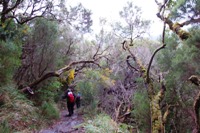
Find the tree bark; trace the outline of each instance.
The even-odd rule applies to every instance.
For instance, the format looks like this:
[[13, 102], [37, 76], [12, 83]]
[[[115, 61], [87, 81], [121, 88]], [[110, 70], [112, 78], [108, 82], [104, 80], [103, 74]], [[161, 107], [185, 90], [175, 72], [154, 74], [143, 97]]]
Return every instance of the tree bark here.
[[195, 118], [195, 124], [196, 126], [195, 133], [200, 133], [200, 129], [199, 116], [200, 100], [200, 90], [199, 92], [195, 99], [193, 107], [194, 108]]
[[162, 79], [161, 82], [161, 87], [160, 91], [156, 94], [154, 88], [153, 83], [149, 75], [150, 75], [150, 71], [151, 65], [155, 56], [161, 49], [165, 48], [165, 44], [164, 40], [165, 36], [165, 29], [166, 23], [164, 23], [163, 31], [162, 42], [162, 46], [156, 49], [153, 54], [150, 60], [149, 65], [147, 69], [143, 66], [140, 60], [132, 53], [130, 49], [126, 44], [126, 42], [122, 43], [124, 49], [128, 51], [133, 59], [139, 67], [139, 71], [140, 71], [145, 82], [145, 87], [146, 85], [148, 95], [150, 102], [151, 121], [151, 132], [154, 133], [164, 133], [165, 131], [164, 126], [163, 117], [160, 105], [160, 102], [163, 100], [166, 89], [164, 85]]
[[[161, 110], [160, 103], [163, 99], [164, 97], [165, 87], [162, 85], [161, 89], [157, 94], [155, 93], [153, 83], [150, 77], [147, 78], [147, 69], [142, 65], [141, 61], [137, 59], [135, 55], [132, 53], [131, 53], [130, 49], [127, 48], [127, 49], [136, 63], [139, 67], [139, 69], [142, 74], [142, 76], [145, 81], [145, 85], [147, 89], [148, 96], [150, 101], [150, 107], [151, 117], [151, 121], [152, 133], [164, 133], [163, 115], [162, 114]], [[151, 60], [152, 62], [153, 60], [153, 58], [158, 51], [161, 50], [161, 48], [158, 49], [160, 50], [156, 50], [156, 52], [153, 56]], [[150, 69], [150, 67], [147, 68]], [[163, 46], [162, 48], [164, 48]]]
[[[200, 123], [199, 116], [200, 102], [200, 90], [196, 97], [194, 101], [193, 107], [194, 113], [195, 128], [194, 128], [193, 132], [196, 133], [200, 133]], [[192, 75], [189, 79], [192, 83], [199, 87], [200, 85], [200, 77], [195, 75]]]

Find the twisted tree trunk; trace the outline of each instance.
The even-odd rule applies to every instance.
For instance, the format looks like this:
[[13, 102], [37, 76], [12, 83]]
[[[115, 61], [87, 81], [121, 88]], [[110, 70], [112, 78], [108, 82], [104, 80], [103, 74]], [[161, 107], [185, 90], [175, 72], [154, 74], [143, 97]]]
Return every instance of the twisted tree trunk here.
[[[165, 129], [164, 130], [164, 125], [163, 118], [164, 120], [161, 110], [160, 102], [163, 100], [166, 89], [163, 83], [161, 81], [161, 87], [160, 91], [156, 94], [154, 88], [153, 83], [149, 75], [150, 67], [154, 57], [156, 53], [160, 50], [166, 46], [164, 44], [163, 46], [157, 49], [154, 53], [150, 61], [148, 69], [145, 68], [142, 64], [140, 60], [132, 53], [128, 47], [127, 48], [127, 49], [131, 55], [131, 56], [139, 67], [139, 70], [137, 71], [140, 71], [145, 82], [145, 87], [146, 85], [148, 95], [150, 102], [151, 121], [152, 133], [164, 133]], [[128, 65], [130, 65], [129, 63]], [[136, 69], [135, 67], [134, 69]]]
[[[194, 133], [200, 133], [200, 123], [199, 116], [200, 102], [200, 90], [196, 97], [194, 101], [193, 108], [195, 117], [194, 118], [195, 124], [195, 128], [193, 130]], [[200, 85], [200, 77], [195, 75], [192, 75], [189, 79], [192, 83], [199, 87]]]
[[[147, 69], [143, 66], [141, 62], [131, 51], [128, 45], [124, 45], [126, 44], [126, 42], [122, 43], [123, 45], [124, 50], [129, 50], [127, 51], [131, 54], [127, 57], [127, 59], [131, 56], [136, 63], [139, 67], [139, 70], [138, 70], [132, 66], [130, 67], [132, 68], [138, 71], [140, 71], [145, 82], [145, 84], [150, 102], [151, 122], [151, 128], [152, 126], [151, 132], [154, 133], [164, 133], [165, 131], [165, 125], [164, 125], [168, 115], [168, 109], [163, 116], [161, 109], [160, 102], [163, 100], [166, 89], [164, 85], [163, 80], [161, 80], [161, 88], [159, 92], [155, 93], [153, 83], [149, 75], [150, 75], [150, 71], [151, 65], [155, 56], [161, 49], [165, 48], [166, 45], [165, 44], [164, 37], [165, 39], [165, 31], [166, 23], [164, 22], [163, 32], [162, 41], [162, 46], [156, 49], [153, 54], [151, 58]], [[130, 66], [130, 64], [127, 60], [127, 64]]]

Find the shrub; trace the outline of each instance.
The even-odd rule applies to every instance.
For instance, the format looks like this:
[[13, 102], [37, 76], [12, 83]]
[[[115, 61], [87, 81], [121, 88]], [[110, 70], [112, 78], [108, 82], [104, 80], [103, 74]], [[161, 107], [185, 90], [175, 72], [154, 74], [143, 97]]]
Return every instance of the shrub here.
[[38, 94], [36, 96], [35, 94], [34, 100], [37, 105], [41, 105], [43, 100], [44, 101], [50, 102], [52, 103], [57, 102], [61, 99], [59, 99], [61, 94], [60, 95], [61, 90], [60, 92], [61, 83], [57, 81], [53, 80], [51, 80], [47, 83], [49, 84], [47, 85], [42, 86], [40, 89], [38, 89], [36, 93]]
[[81, 100], [82, 105], [85, 105], [85, 109], [87, 109], [84, 111], [88, 112], [89, 111], [88, 115], [89, 114], [94, 115], [96, 113], [97, 109], [98, 100], [97, 91], [98, 91], [97, 88], [94, 87], [92, 83], [93, 82], [87, 81], [83, 81], [85, 82], [80, 81], [82, 82], [79, 82], [77, 86], [78, 86], [79, 89], [80, 87], [80, 91], [82, 98], [82, 102]]
[[3, 133], [10, 133], [10, 129], [9, 125], [7, 121], [2, 121], [4, 122], [0, 123], [0, 132]]
[[50, 120], [51, 119], [58, 119], [59, 117], [59, 112], [57, 108], [53, 103], [43, 102], [43, 103], [41, 107], [42, 113], [45, 118], [46, 119]]
[[129, 126], [125, 127], [126, 126], [121, 127], [107, 115], [105, 114], [100, 114], [96, 116], [95, 117], [93, 120], [88, 120], [88, 121], [84, 126], [86, 133], [117, 133], [115, 132], [122, 133], [128, 133], [127, 127]]
[[137, 126], [139, 126], [139, 130], [142, 132], [146, 132], [144, 131], [150, 129], [150, 110], [148, 98], [147, 93], [146, 91], [137, 91], [134, 95], [133, 99], [134, 105], [134, 110], [132, 110], [133, 117], [136, 119], [137, 123], [136, 127]]
[[116, 132], [117, 130], [117, 125], [108, 115], [102, 114], [97, 115], [93, 120], [88, 120], [88, 123], [84, 126], [87, 133], [109, 133]]
[[28, 128], [24, 125], [35, 125], [39, 124], [34, 121], [39, 121], [38, 108], [34, 107], [33, 108], [33, 103], [30, 101], [15, 88], [13, 84], [11, 84], [0, 88], [0, 94], [2, 97], [2, 104], [0, 112], [0, 130], [4, 131], [2, 132], [7, 132], [21, 131], [26, 129]]

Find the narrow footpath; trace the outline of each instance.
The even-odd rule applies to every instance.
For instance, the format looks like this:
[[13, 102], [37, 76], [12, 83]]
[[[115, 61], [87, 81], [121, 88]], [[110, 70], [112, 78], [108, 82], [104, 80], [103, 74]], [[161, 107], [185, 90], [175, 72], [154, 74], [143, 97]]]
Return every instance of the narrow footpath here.
[[62, 112], [61, 110], [60, 116], [60, 120], [53, 125], [47, 129], [44, 129], [38, 132], [39, 133], [85, 133], [84, 129], [82, 127], [78, 126], [83, 123], [83, 119], [81, 114], [78, 114], [76, 110], [75, 109], [74, 115], [70, 117], [66, 117], [66, 113], [67, 114], [69, 113], [65, 110], [63, 110]]

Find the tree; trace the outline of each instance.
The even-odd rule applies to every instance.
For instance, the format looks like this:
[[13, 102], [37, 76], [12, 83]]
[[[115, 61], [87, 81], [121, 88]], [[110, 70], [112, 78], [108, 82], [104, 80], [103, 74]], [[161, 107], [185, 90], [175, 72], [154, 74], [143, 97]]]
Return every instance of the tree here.
[[200, 2], [197, 0], [179, 0], [175, 1], [173, 0], [169, 2], [168, 5], [169, 8], [172, 9], [170, 13], [170, 18], [172, 18], [174, 20], [190, 20], [187, 22], [191, 24], [194, 23], [199, 23], [200, 21]]
[[18, 70], [15, 75], [15, 80], [17, 81], [17, 85], [22, 85], [26, 83], [29, 83], [38, 78], [42, 76], [46, 71], [50, 71], [56, 67], [56, 63], [57, 57], [58, 55], [56, 51], [58, 51], [59, 47], [57, 43], [58, 37], [58, 28], [56, 24], [57, 23], [46, 21], [48, 20], [42, 19], [37, 19], [33, 25], [32, 30], [27, 39], [27, 43], [23, 46], [21, 58], [22, 64]]
[[[182, 117], [173, 123], [174, 130], [179, 131], [183, 131], [182, 127], [186, 127], [194, 132], [199, 132], [198, 116], [199, 106], [195, 103], [198, 103], [199, 99], [199, 95], [198, 94], [194, 100], [194, 93], [198, 90], [191, 90], [191, 88], [195, 88], [187, 84], [188, 77], [190, 77], [189, 80], [193, 79], [191, 75], [195, 73], [199, 74], [199, 68], [197, 64], [198, 60], [197, 60], [199, 52], [199, 46], [198, 48], [199, 41], [198, 37], [199, 27], [194, 26], [200, 22], [199, 12], [200, 8], [199, 7], [200, 3], [195, 0], [191, 0], [185, 1], [187, 0], [169, 1], [167, 0], [162, 3], [156, 2], [159, 7], [159, 11], [157, 15], [163, 22], [167, 24], [172, 31], [183, 41], [177, 41], [177, 38], [170, 47], [172, 51], [163, 53], [165, 54], [163, 61], [168, 60], [169, 64], [164, 67], [168, 70], [166, 79], [168, 88], [173, 88], [168, 92], [171, 96], [168, 102], [172, 102], [172, 97], [178, 102], [182, 109], [176, 111], [176, 113], [171, 117], [177, 118], [177, 114]], [[182, 27], [188, 25], [192, 26], [192, 30], [183, 30]], [[195, 125], [189, 126], [185, 123], [192, 122], [190, 121], [194, 121]], [[181, 118], [187, 119], [187, 122], [181, 122]], [[172, 59], [172, 53], [175, 54]], [[168, 13], [164, 12], [168, 9]], [[169, 34], [172, 38], [173, 34]], [[192, 116], [188, 118], [184, 116]], [[192, 108], [192, 104], [193, 99], [194, 101]], [[180, 21], [184, 21], [181, 24]], [[178, 44], [175, 47], [174, 44]]]
[[[31, 82], [41, 76], [47, 71], [57, 66], [57, 60], [53, 60], [50, 63], [50, 59], [56, 59], [61, 52], [58, 43], [58, 30], [55, 25], [59, 23], [59, 24], [63, 26], [70, 27], [69, 30], [76, 30], [82, 33], [89, 32], [92, 30], [90, 28], [92, 24], [91, 15], [91, 11], [87, 9], [80, 4], [74, 7], [67, 7], [65, 1], [61, 0], [60, 1], [52, 0], [36, 0], [32, 1], [26, 0], [18, 0], [14, 1], [6, 0], [1, 0], [0, 4], [2, 8], [0, 17], [0, 26], [1, 30], [0, 37], [3, 43], [15, 36], [20, 32], [21, 41], [20, 42], [20, 47], [16, 46], [18, 48], [17, 59], [17, 65], [20, 65], [20, 59], [22, 64], [18, 70], [15, 75], [18, 85], [22, 84], [26, 84]], [[71, 46], [74, 42], [74, 38], [69, 38], [68, 42], [70, 43], [67, 53], [71, 50]], [[27, 35], [30, 30], [33, 26], [35, 28], [31, 35]], [[2, 56], [2, 67], [4, 62], [5, 58]], [[22, 32], [19, 27], [24, 27]], [[40, 19], [36, 20], [36, 18], [46, 18], [44, 19]], [[21, 60], [19, 57], [21, 53], [22, 51]], [[41, 25], [37, 21], [41, 20]], [[25, 31], [26, 35], [22, 35], [21, 32], [24, 34]], [[9, 49], [7, 45], [5, 49]], [[2, 74], [2, 78], [6, 75]], [[51, 28], [47, 27], [51, 25]], [[10, 27], [16, 27], [12, 29]], [[20, 49], [21, 46], [24, 49]], [[58, 50], [59, 52], [54, 51]], [[36, 73], [33, 72], [36, 70]], [[53, 21], [55, 22], [48, 22]]]
[[8, 38], [5, 40], [1, 40], [0, 38], [0, 79], [1, 85], [6, 83], [11, 80], [13, 75], [16, 70], [17, 67], [20, 66], [20, 56], [22, 51], [21, 50], [23, 39], [24, 39], [26, 35], [27, 28], [26, 26], [16, 25], [14, 21], [12, 19], [11, 21], [7, 21], [3, 24], [6, 24], [2, 27], [0, 27], [0, 36], [3, 37], [1, 36]]
[[22, 24], [26, 23], [31, 20], [32, 20], [37, 17], [42, 17], [50, 15], [52, 12], [53, 7], [55, 6], [52, 4], [57, 2], [54, 0], [36, 0], [32, 1], [26, 0], [18, 0], [14, 1], [6, 0], [1, 0], [0, 3], [0, 4], [2, 7], [1, 14], [0, 19], [1, 17], [1, 24], [5, 22], [6, 20], [11, 19], [16, 19], [14, 20], [18, 22], [16, 23]]
[[[195, 131], [199, 128], [195, 125], [196, 121], [195, 114], [194, 108], [198, 108], [198, 106], [195, 107], [195, 103], [198, 103], [196, 98], [199, 91], [197, 87], [191, 85], [187, 82], [189, 77], [191, 77], [191, 75], [195, 74], [199, 75], [199, 64], [198, 66], [199, 58], [199, 32], [199, 28], [198, 26], [194, 26], [194, 27], [188, 30], [189, 32], [192, 36], [185, 41], [180, 42], [174, 34], [167, 34], [166, 39], [167, 49], [161, 52], [159, 56], [158, 61], [161, 67], [160, 67], [163, 72], [166, 72], [165, 81], [166, 79], [166, 87], [170, 89], [169, 90], [166, 94], [165, 102], [173, 104], [179, 103], [179, 106], [174, 108], [175, 113], [172, 113], [167, 124], [166, 130], [172, 130], [181, 131], [186, 129], [184, 128], [186, 128], [191, 131]], [[173, 129], [171, 126], [169, 129], [169, 125], [173, 125]], [[198, 84], [198, 82], [194, 82], [194, 84]], [[183, 118], [186, 121], [182, 121]], [[188, 123], [192, 123], [189, 126]]]
[[[92, 24], [91, 15], [91, 11], [85, 8], [80, 4], [79, 5], [74, 7], [70, 7], [70, 9], [68, 9], [64, 3], [66, 2], [62, 0], [58, 1], [54, 0], [36, 0], [32, 1], [28, 0], [18, 0], [14, 1], [6, 0], [1, 0], [0, 3], [2, 7], [0, 18], [1, 22], [0, 21], [0, 26], [5, 27], [5, 23], [6, 21], [15, 20], [13, 21], [21, 25], [30, 22], [34, 19], [40, 17], [47, 18], [45, 19], [62, 22], [65, 21], [76, 29], [82, 32], [88, 32], [91, 30], [90, 28]], [[6, 39], [5, 35], [0, 37], [4, 40]], [[6, 23], [6, 24], [10, 24], [8, 23]]]
[[57, 12], [56, 10], [57, 17], [55, 17], [58, 21], [71, 26], [75, 28], [74, 29], [82, 33], [92, 32], [91, 31], [91, 27], [93, 22], [91, 18], [91, 16], [92, 12], [84, 7], [81, 3], [76, 6], [72, 7], [71, 6], [68, 8], [65, 3], [64, 1], [59, 5], [60, 8]]
[[134, 5], [133, 2], [127, 2], [127, 5], [123, 7], [123, 10], [119, 12], [120, 18], [122, 19], [121, 23], [119, 22], [118, 22], [113, 26], [114, 30], [114, 33], [119, 37], [124, 38], [122, 39], [127, 39], [131, 42], [130, 45], [133, 45], [134, 42], [133, 41], [138, 38], [141, 38], [144, 33], [146, 33], [146, 29], [149, 27], [150, 21], [146, 20], [143, 20], [141, 16], [141, 9], [137, 6]]
[[[177, 34], [180, 38], [180, 39], [185, 40], [189, 38], [190, 34], [186, 31], [180, 28], [187, 25], [200, 23], [200, 3], [199, 4], [198, 0], [188, 0], [190, 1], [182, 0], [177, 0], [179, 1], [171, 0], [173, 1], [166, 0], [162, 3], [160, 3], [156, 0], [155, 1], [159, 7], [159, 10], [157, 14], [158, 17], [169, 26], [170, 29]], [[181, 23], [179, 22], [173, 22], [174, 19], [178, 21], [178, 20], [182, 20], [185, 21]], [[169, 12], [167, 15], [164, 10], [168, 10]]]

